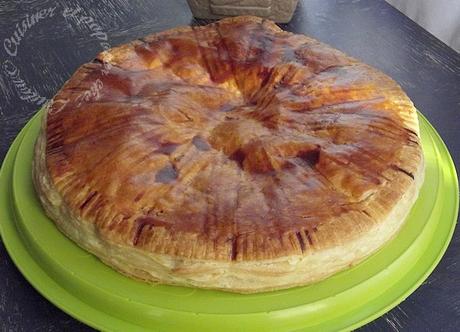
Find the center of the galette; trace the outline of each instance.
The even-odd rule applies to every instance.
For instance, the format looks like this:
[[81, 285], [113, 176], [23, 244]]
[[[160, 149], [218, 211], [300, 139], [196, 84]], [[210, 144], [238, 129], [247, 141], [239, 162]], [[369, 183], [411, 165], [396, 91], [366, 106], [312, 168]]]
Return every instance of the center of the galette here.
[[241, 169], [253, 173], [265, 173], [293, 167], [299, 162], [307, 163], [313, 165], [317, 163], [319, 159], [320, 147], [307, 138], [289, 135], [282, 131], [272, 128], [259, 118], [253, 116], [255, 110], [250, 107], [243, 107], [233, 111], [227, 112], [220, 123], [213, 128], [208, 139], [211, 146], [215, 149], [223, 152], [230, 159], [236, 162]]

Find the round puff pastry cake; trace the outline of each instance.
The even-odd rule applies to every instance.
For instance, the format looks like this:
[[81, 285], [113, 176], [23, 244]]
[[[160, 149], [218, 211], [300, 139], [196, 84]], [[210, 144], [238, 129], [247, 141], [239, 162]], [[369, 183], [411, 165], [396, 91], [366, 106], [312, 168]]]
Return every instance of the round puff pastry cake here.
[[423, 159], [416, 111], [411, 101], [394, 81], [379, 71], [311, 38], [283, 31], [272, 22], [254, 17], [235, 17], [198, 27], [182, 27], [155, 34], [103, 52], [95, 60], [80, 67], [48, 105], [36, 146], [33, 169], [35, 187], [46, 212], [64, 234], [107, 264], [126, 275], [148, 281], [238, 292], [268, 291], [316, 282], [363, 260], [392, 238], [401, 226], [416, 198], [423, 179]]

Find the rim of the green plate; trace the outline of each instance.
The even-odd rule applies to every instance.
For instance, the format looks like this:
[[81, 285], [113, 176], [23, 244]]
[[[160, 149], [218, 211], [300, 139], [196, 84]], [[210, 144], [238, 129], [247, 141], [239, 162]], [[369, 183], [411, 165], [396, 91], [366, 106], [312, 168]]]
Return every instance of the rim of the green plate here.
[[[445, 241], [443, 241], [442, 245], [436, 253], [437, 253], [436, 257], [432, 259], [428, 265], [425, 262], [420, 269], [423, 270], [421, 274], [417, 274], [416, 280], [409, 283], [408, 287], [404, 287], [404, 291], [399, 290], [395, 291], [398, 295], [389, 296], [393, 299], [385, 305], [379, 305], [380, 310], [375, 311], [364, 318], [350, 324], [345, 328], [355, 328], [368, 322], [379, 316], [396, 305], [415, 289], [426, 277], [434, 268], [439, 261], [447, 247], [455, 226], [456, 216], [458, 212], [458, 194], [454, 195], [453, 208], [455, 209], [451, 210], [453, 216], [450, 229], [444, 236]], [[452, 189], [454, 193], [458, 193], [458, 186], [455, 168], [444, 144], [436, 132], [425, 119], [426, 124], [426, 128], [430, 133], [430, 138], [436, 140], [434, 144], [439, 151], [443, 154], [443, 159], [449, 166], [445, 171], [450, 171], [450, 179], [455, 179]], [[60, 299], [50, 298], [50, 300], [70, 314], [79, 319], [92, 326], [100, 328], [104, 328], [100, 323], [94, 324], [83, 317], [75, 313], [75, 309], [70, 305], [68, 310], [65, 310], [66, 306], [58, 301]], [[18, 267], [21, 263], [16, 262], [14, 255], [10, 250], [5, 240], [4, 241], [7, 249]], [[21, 137], [18, 137], [15, 143], [19, 147]], [[404, 278], [402, 278], [395, 285], [400, 284], [404, 284]], [[33, 277], [27, 278], [35, 287]], [[2, 169], [1, 177], [5, 178], [3, 167]], [[25, 272], [20, 268], [21, 272], [26, 275], [27, 272]], [[291, 309], [286, 309], [278, 311], [288, 311]], [[1, 234], [5, 233], [0, 227]], [[22, 133], [23, 135], [26, 129], [25, 127]], [[40, 292], [47, 297], [44, 293], [47, 291]], [[230, 314], [233, 316], [238, 316], [240, 315]], [[9, 154], [5, 160], [6, 164], [6, 159], [10, 157]], [[27, 127], [29, 129], [30, 122]], [[13, 150], [13, 146], [9, 153]], [[162, 309], [166, 311], [170, 309]], [[31, 255], [32, 260], [34, 259]]]
[[[136, 310], [145, 310], [144, 304], [174, 310], [193, 312], [199, 311], [205, 314], [218, 314], [253, 313], [282, 310], [327, 300], [338, 295], [351, 288], [361, 286], [363, 282], [378, 274], [406, 251], [417, 238], [423, 228], [424, 224], [418, 222], [409, 232], [410, 239], [398, 250], [392, 250], [388, 256], [388, 245], [385, 255], [380, 257], [388, 260], [384, 263], [375, 259], [373, 265], [368, 264], [373, 261], [368, 259], [366, 268], [362, 265], [319, 283], [312, 287], [305, 287], [265, 294], [242, 295], [217, 292], [213, 292], [202, 290], [193, 290], [206, 297], [200, 301], [195, 296], [191, 302], [189, 297], [174, 297], [173, 290], [184, 290], [189, 293], [190, 288], [165, 286], [153, 287], [124, 277], [96, 261], [89, 255], [83, 251], [93, 268], [90, 272], [82, 272], [81, 266], [75, 270], [75, 264], [79, 257], [69, 257], [64, 255], [66, 246], [75, 249], [77, 255], [82, 252], [78, 247], [61, 235], [51, 221], [44, 216], [43, 220], [33, 220], [42, 214], [42, 209], [33, 190], [25, 191], [20, 189], [24, 188], [31, 189], [32, 185], [28, 175], [31, 171], [27, 166], [23, 168], [23, 160], [31, 157], [35, 133], [29, 129], [17, 154], [13, 178], [13, 190], [20, 228], [28, 238], [24, 238], [31, 247], [31, 251], [49, 273], [56, 272], [53, 279], [59, 279], [65, 282], [75, 281], [67, 287], [70, 292], [78, 290], [79, 295], [85, 291], [88, 297], [95, 296], [99, 291], [99, 298], [93, 297], [94, 302], [101, 301], [109, 296], [113, 301], [106, 300], [108, 306], [113, 303], [121, 304], [121, 307], [112, 307], [111, 310], [118, 310], [120, 315], [125, 315], [126, 311], [122, 304], [123, 300], [131, 297], [133, 291], [141, 296], [145, 295], [148, 299], [131, 299], [132, 307], [136, 304], [142, 305]], [[229, 311], [234, 301], [238, 301], [237, 312]], [[161, 288], [165, 289], [168, 294], [168, 299], [157, 292]], [[291, 295], [301, 293], [301, 297], [294, 302]], [[209, 309], [203, 308], [213, 299], [213, 306]], [[116, 285], [110, 284], [111, 278], [118, 278]], [[348, 274], [337, 282], [333, 281], [344, 274]], [[105, 272], [110, 274], [102, 278], [98, 277]], [[81, 287], [85, 281], [89, 290]], [[429, 211], [434, 211], [435, 200]], [[439, 173], [430, 178], [435, 179], [439, 177]], [[34, 131], [38, 131], [39, 127], [37, 122]], [[50, 228], [47, 233], [44, 232], [46, 227]], [[143, 287], [143, 289], [133, 289], [133, 287]], [[97, 271], [96, 268], [103, 268], [103, 271]], [[254, 302], [245, 303], [255, 298]], [[273, 306], [266, 306], [270, 301]], [[35, 206], [35, 211], [29, 210]], [[316, 297], [311, 295], [316, 291]], [[171, 299], [169, 305], [165, 302]], [[322, 292], [318, 291], [322, 286]], [[26, 165], [30, 164], [27, 159]], [[29, 194], [29, 199], [25, 198]]]

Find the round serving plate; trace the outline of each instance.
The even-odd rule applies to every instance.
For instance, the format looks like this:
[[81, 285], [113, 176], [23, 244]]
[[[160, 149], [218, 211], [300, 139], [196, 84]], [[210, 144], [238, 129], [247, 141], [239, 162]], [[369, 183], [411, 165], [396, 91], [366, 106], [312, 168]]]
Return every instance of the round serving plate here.
[[376, 253], [358, 265], [313, 285], [272, 292], [246, 295], [181, 287], [148, 284], [130, 279], [109, 268], [92, 255], [83, 250], [58, 231], [51, 220], [44, 214], [33, 187], [31, 173], [34, 143], [40, 128], [41, 113], [38, 113], [24, 128], [14, 142], [4, 161], [0, 175], [0, 232], [9, 254], [26, 279], [44, 296], [67, 313], [95, 328], [112, 331], [178, 331], [191, 330], [210, 331], [251, 330], [278, 331], [332, 331], [353, 329], [373, 320], [401, 302], [422, 283], [438, 263], [450, 240], [455, 226], [458, 210], [458, 182], [453, 162], [441, 138], [423, 116], [419, 116], [426, 167], [425, 180], [416, 203], [401, 230], [395, 238]]

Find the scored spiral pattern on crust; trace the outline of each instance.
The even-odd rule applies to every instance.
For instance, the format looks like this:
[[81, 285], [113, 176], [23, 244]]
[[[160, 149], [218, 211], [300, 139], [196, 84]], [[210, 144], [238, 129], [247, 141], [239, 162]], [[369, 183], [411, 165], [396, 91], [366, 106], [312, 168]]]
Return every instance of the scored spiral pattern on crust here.
[[[270, 21], [248, 17], [223, 20], [206, 26], [181, 28], [152, 35], [101, 53], [95, 60], [80, 67], [53, 100], [47, 114], [46, 163], [54, 185], [71, 211], [82, 221], [94, 224], [102, 238], [152, 252], [180, 257], [237, 261], [263, 259], [311, 252], [336, 245], [361, 234], [385, 217], [413, 182], [422, 159], [416, 114], [412, 103], [395, 82], [380, 72], [311, 38], [283, 31]], [[91, 89], [96, 81], [100, 83], [94, 96], [82, 100], [82, 93]]]

